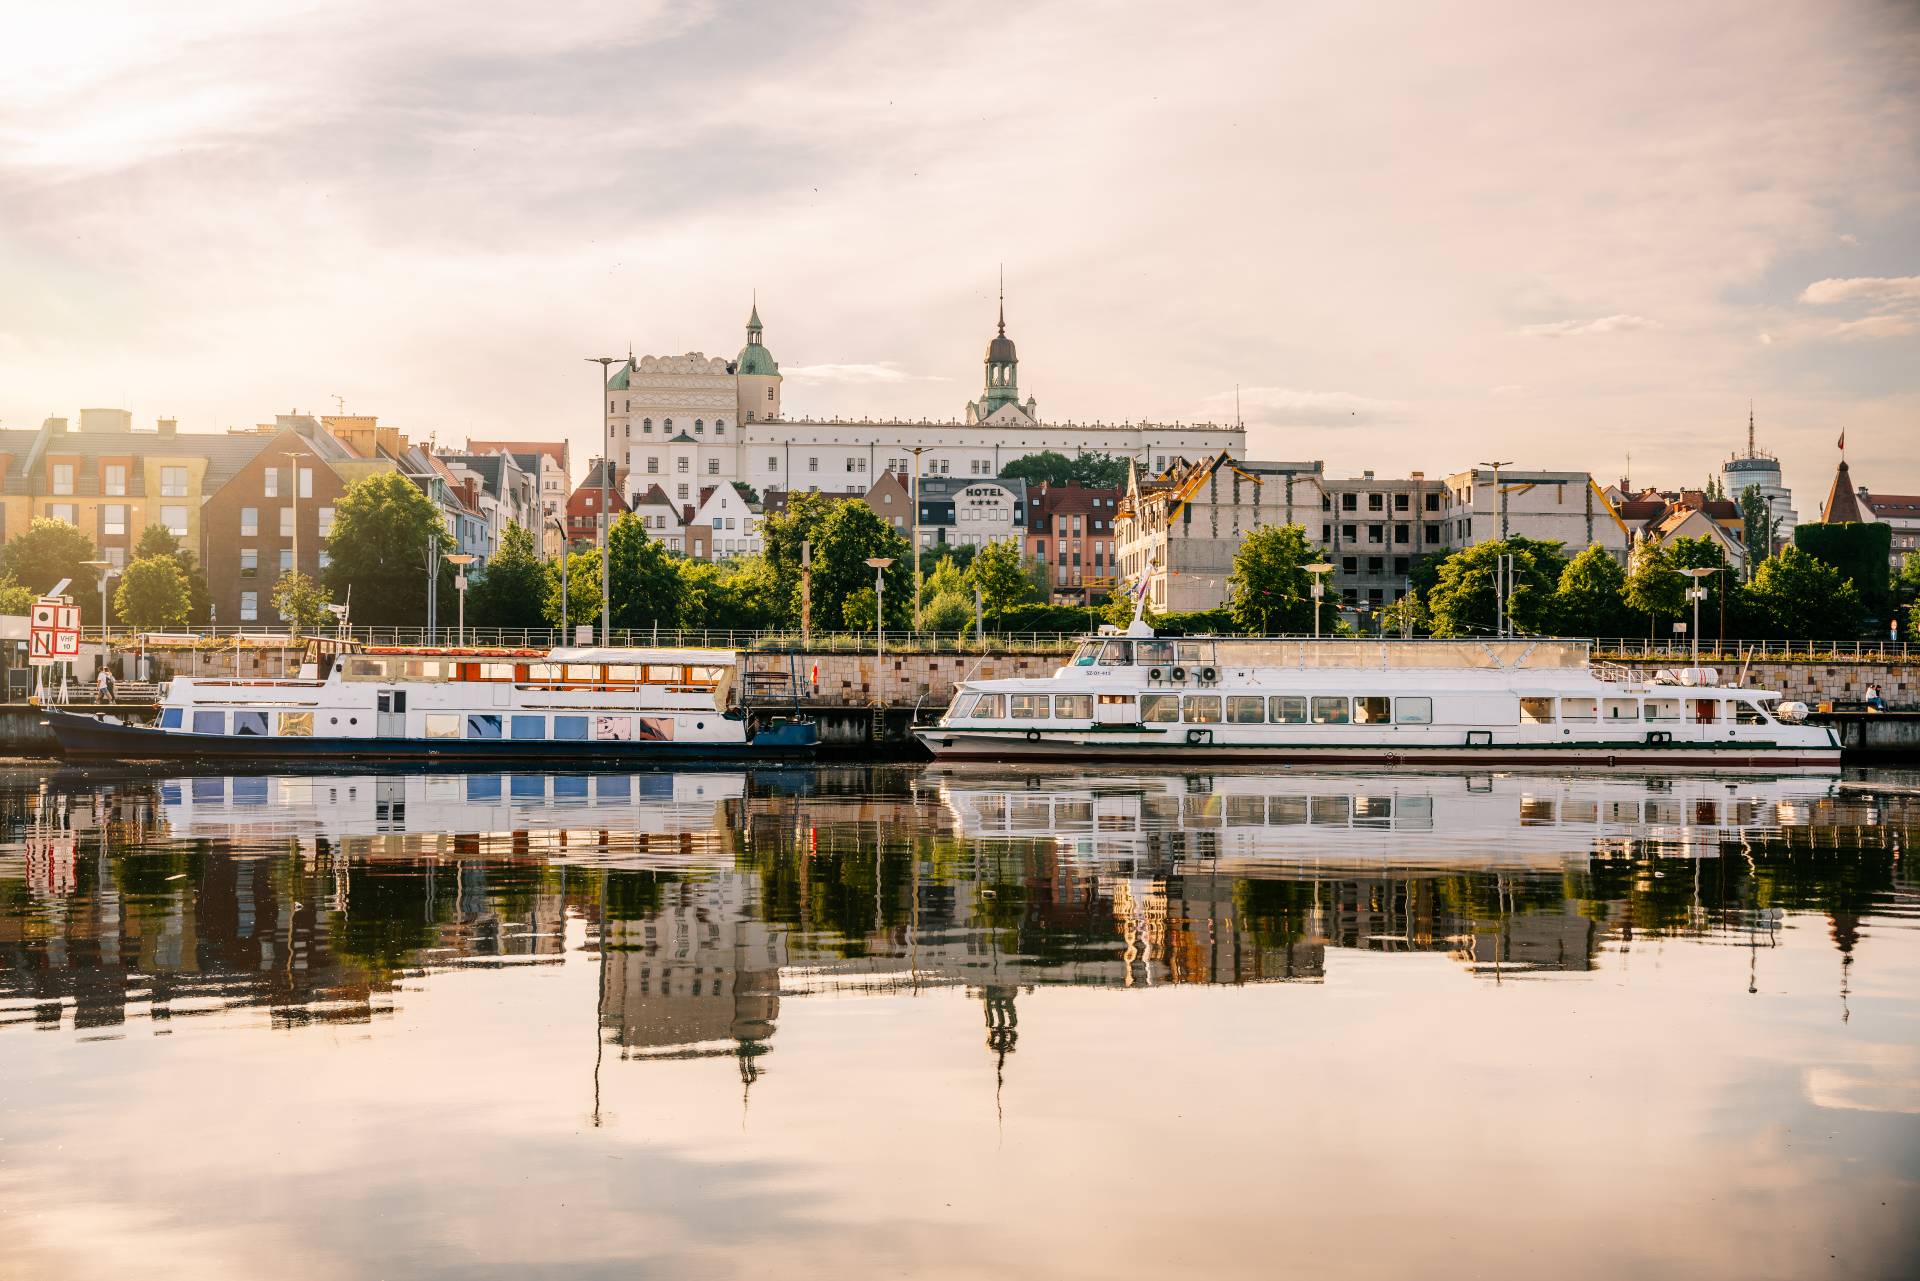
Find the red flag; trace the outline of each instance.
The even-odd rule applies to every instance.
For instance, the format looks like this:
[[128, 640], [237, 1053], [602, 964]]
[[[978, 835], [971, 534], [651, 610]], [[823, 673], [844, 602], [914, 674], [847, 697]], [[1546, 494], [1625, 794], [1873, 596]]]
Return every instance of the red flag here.
[[1843, 429], [1838, 440], [1838, 448], [1842, 451], [1844, 451], [1845, 445], [1845, 434]]

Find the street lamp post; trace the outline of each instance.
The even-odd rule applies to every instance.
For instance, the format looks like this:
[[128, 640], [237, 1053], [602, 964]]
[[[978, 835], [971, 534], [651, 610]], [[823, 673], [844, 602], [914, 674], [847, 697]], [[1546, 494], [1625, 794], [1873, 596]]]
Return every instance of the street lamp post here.
[[1496, 500], [1499, 536], [1501, 540], [1505, 540], [1507, 536], [1506, 506], [1500, 480], [1500, 467], [1512, 464], [1513, 460], [1482, 461], [1479, 465], [1491, 468], [1493, 475], [1493, 487]]
[[884, 658], [884, 611], [883, 607], [884, 571], [894, 563], [893, 558], [881, 557], [866, 558], [865, 563], [876, 570], [876, 659]]
[[568, 637], [568, 570], [569, 548], [565, 526], [549, 511], [546, 515], [546, 522], [562, 535], [560, 554], [561, 602], [560, 641], [561, 645], [567, 645], [571, 643]]
[[299, 477], [300, 471], [299, 460], [303, 455], [297, 451], [281, 451], [282, 455], [290, 460], [290, 495], [293, 511], [291, 545], [292, 559], [292, 572], [297, 574], [301, 572], [301, 565], [299, 557], [299, 506]]
[[107, 642], [108, 624], [108, 584], [112, 574], [112, 562], [102, 559], [82, 561], [81, 564], [100, 570], [100, 590], [102, 607], [101, 624], [101, 638], [103, 661]]
[[1692, 602], [1693, 614], [1691, 629], [1691, 665], [1697, 669], [1699, 658], [1699, 620], [1700, 604], [1707, 594], [1702, 581], [1708, 576], [1720, 571], [1714, 567], [1697, 567], [1681, 571], [1693, 581], [1686, 592], [1686, 598]]
[[598, 387], [603, 414], [602, 452], [599, 493], [599, 513], [596, 530], [600, 552], [601, 597], [600, 642], [603, 648], [610, 646], [610, 565], [608, 520], [609, 504], [609, 473], [612, 468], [613, 449], [610, 425], [611, 401], [608, 395], [608, 368], [620, 358], [612, 357], [585, 358], [603, 368]]
[[1320, 638], [1321, 631], [1320, 620], [1320, 607], [1325, 588], [1325, 575], [1333, 571], [1334, 566], [1327, 562], [1319, 562], [1305, 567], [1309, 573], [1313, 575], [1310, 592], [1313, 609], [1313, 635], [1316, 640]]
[[467, 585], [466, 566], [477, 558], [471, 554], [455, 553], [447, 555], [446, 560], [457, 568], [455, 581], [458, 597], [458, 615], [457, 647], [465, 647], [464, 626], [464, 601]]
[[920, 534], [920, 508], [918, 491], [920, 476], [920, 456], [926, 446], [915, 446], [910, 448], [914, 461], [910, 498], [912, 513], [911, 533], [914, 577], [913, 622], [915, 634], [920, 632], [922, 625], [921, 603], [922, 589]]

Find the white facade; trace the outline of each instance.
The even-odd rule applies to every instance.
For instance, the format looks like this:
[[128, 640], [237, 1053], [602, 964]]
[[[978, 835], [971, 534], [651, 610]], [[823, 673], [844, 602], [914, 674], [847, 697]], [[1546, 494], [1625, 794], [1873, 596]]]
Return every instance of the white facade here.
[[1064, 454], [1101, 453], [1134, 458], [1153, 471], [1162, 470], [1173, 458], [1245, 453], [1245, 430], [1237, 425], [1040, 423], [1033, 415], [1034, 400], [1017, 401], [1010, 339], [997, 337], [988, 362], [986, 395], [967, 406], [965, 421], [790, 419], [781, 417], [781, 375], [759, 339], [758, 323], [750, 323], [748, 344], [733, 362], [694, 351], [683, 356], [631, 358], [609, 381], [610, 451], [629, 465], [635, 490], [657, 483], [676, 501], [695, 501], [704, 486], [739, 481], [762, 493], [770, 489], [864, 495], [884, 470], [912, 473], [917, 449], [921, 477], [995, 477], [1003, 466], [1026, 454], [1050, 449]]
[[732, 484], [723, 484], [713, 488], [696, 511], [693, 524], [705, 528], [709, 559], [719, 560], [757, 553], [763, 550], [759, 515]]
[[631, 509], [641, 521], [649, 538], [661, 543], [670, 551], [680, 552], [686, 549], [686, 530], [683, 509], [669, 498], [659, 486], [653, 485], [635, 495], [630, 505]]
[[1448, 476], [1442, 514], [1449, 551], [1510, 536], [1563, 543], [1571, 556], [1596, 543], [1624, 563], [1631, 541], [1628, 528], [1587, 472], [1501, 469], [1497, 490], [1492, 470], [1477, 468]]

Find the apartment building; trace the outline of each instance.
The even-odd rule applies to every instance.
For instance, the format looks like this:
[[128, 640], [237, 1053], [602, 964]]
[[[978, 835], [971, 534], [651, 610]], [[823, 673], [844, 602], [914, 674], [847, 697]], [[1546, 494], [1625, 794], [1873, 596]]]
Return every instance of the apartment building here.
[[1443, 543], [1449, 550], [1511, 536], [1563, 543], [1571, 555], [1596, 544], [1624, 562], [1632, 540], [1628, 525], [1589, 473], [1582, 471], [1548, 471], [1501, 468], [1497, 476], [1492, 469], [1477, 467], [1447, 476], [1441, 516], [1446, 528]]
[[282, 576], [295, 570], [317, 580], [326, 572], [335, 505], [348, 486], [340, 465], [355, 460], [355, 454], [309, 416], [281, 415], [273, 427], [250, 434], [257, 447], [252, 457], [209, 495], [202, 511], [203, 539], [198, 551], [206, 573], [216, 625], [278, 624], [280, 620], [271, 603], [273, 588]]
[[1242, 462], [1223, 451], [1197, 461], [1178, 459], [1164, 472], [1152, 474], [1137, 466], [1130, 467], [1126, 489], [1116, 510], [1115, 537], [1120, 576], [1130, 583], [1146, 582], [1148, 607], [1160, 613], [1214, 609], [1225, 603], [1233, 558], [1247, 534], [1269, 524], [1302, 524], [1312, 536], [1313, 518], [1324, 513], [1322, 462]]
[[581, 483], [568, 498], [565, 507], [565, 522], [569, 544], [580, 547], [597, 547], [602, 494], [602, 477], [605, 472], [606, 510], [608, 523], [631, 508], [622, 493], [628, 478], [624, 470], [616, 466], [607, 472], [608, 464], [602, 460], [596, 460]]
[[1321, 498], [1318, 522], [1303, 520], [1309, 538], [1316, 538], [1334, 568], [1329, 588], [1349, 611], [1369, 611], [1397, 601], [1406, 595], [1410, 573], [1423, 557], [1446, 553], [1445, 485], [1416, 471], [1406, 479], [1380, 479], [1368, 470], [1356, 478], [1325, 478], [1320, 481]]
[[1031, 492], [1024, 551], [1045, 573], [1052, 602], [1080, 604], [1112, 589], [1117, 571], [1116, 519], [1123, 490], [1090, 488], [1075, 483], [1057, 487], [1042, 483]]

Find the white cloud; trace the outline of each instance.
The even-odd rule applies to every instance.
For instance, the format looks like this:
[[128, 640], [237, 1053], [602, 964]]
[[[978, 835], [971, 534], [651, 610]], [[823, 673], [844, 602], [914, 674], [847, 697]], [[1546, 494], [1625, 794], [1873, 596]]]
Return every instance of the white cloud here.
[[917, 375], [907, 372], [896, 362], [792, 365], [783, 367], [781, 373], [788, 378], [809, 383], [850, 385], [899, 384], [918, 382], [949, 382], [949, 378], [933, 375]]
[[1616, 314], [1592, 319], [1569, 319], [1523, 326], [1514, 332], [1524, 336], [1541, 337], [1560, 337], [1619, 332], [1660, 328], [1658, 323], [1642, 316], [1627, 314]]
[[1813, 305], [1826, 306], [1853, 303], [1864, 303], [1875, 306], [1920, 306], [1920, 276], [1892, 277], [1826, 278], [1811, 284], [1801, 293], [1800, 300]]

